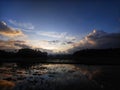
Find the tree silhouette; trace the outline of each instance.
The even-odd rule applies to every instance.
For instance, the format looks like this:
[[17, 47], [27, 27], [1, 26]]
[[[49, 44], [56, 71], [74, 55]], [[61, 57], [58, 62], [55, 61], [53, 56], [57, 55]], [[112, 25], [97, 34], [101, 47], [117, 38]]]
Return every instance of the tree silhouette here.
[[14, 53], [16, 52], [7, 52], [3, 50], [0, 50], [0, 57], [5, 58], [12, 57], [10, 58], [14, 57], [12, 58], [16, 57], [29, 58], [36, 58], [37, 57], [42, 58], [46, 58], [47, 56], [47, 52], [43, 52], [31, 49], [27, 48], [23, 49], [18, 50], [18, 52]]

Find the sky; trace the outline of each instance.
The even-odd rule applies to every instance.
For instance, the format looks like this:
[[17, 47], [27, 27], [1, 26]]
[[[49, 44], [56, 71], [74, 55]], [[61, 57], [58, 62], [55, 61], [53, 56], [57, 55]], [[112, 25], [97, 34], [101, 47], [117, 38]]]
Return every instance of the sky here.
[[120, 35], [120, 1], [118, 0], [0, 0], [0, 49], [9, 50], [17, 49], [26, 48], [38, 49], [42, 51], [46, 51], [49, 53], [67, 53], [74, 52], [78, 50], [89, 48], [115, 48], [120, 46], [120, 39], [119, 41]]

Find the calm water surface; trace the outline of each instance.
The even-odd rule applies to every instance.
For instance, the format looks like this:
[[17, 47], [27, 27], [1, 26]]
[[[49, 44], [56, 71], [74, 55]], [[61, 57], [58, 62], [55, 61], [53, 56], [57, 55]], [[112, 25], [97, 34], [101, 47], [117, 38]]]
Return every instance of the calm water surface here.
[[119, 87], [119, 83], [118, 82], [116, 82], [120, 80], [119, 74], [120, 76], [120, 66], [102, 65], [90, 65], [72, 64], [50, 64], [32, 63], [1, 63], [0, 66], [0, 90], [77, 90], [81, 89], [81, 88], [86, 90], [95, 89], [104, 90], [108, 89], [111, 90], [120, 89]]

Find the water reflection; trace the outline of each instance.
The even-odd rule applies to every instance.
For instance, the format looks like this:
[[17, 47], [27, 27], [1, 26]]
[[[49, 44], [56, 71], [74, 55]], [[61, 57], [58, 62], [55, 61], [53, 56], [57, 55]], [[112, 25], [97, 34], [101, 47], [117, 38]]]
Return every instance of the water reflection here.
[[[59, 88], [59, 90], [67, 90], [65, 89], [74, 90], [78, 90], [81, 88], [85, 89], [96, 88], [100, 89], [104, 88], [104, 82], [101, 82], [100, 79], [104, 79], [100, 77], [106, 74], [103, 72], [108, 72], [108, 71], [111, 67], [112, 66], [95, 66], [89, 65], [71, 64], [50, 64], [28, 63], [18, 63], [20, 64], [14, 63], [2, 63], [0, 67], [0, 87], [2, 87], [2, 89], [9, 86], [5, 86], [5, 84], [10, 86], [12, 90], [55, 90]], [[120, 68], [119, 66], [116, 68]], [[112, 69], [109, 71], [110, 73]], [[7, 90], [7, 88], [6, 89], [3, 90]], [[108, 76], [109, 78], [109, 75]]]
[[4, 80], [0, 80], [0, 89], [3, 90], [12, 90], [15, 85], [15, 83], [10, 81]]

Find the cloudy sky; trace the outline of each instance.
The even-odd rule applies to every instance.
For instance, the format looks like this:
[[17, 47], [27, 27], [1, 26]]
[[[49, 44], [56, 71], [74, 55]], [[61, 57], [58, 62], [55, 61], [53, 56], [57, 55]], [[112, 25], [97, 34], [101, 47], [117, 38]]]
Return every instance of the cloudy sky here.
[[16, 0], [0, 0], [0, 49], [9, 50], [25, 48], [30, 48], [34, 49], [36, 48], [41, 50], [50, 52], [55, 53], [67, 53], [76, 51], [81, 49], [92, 48], [113, 48], [120, 47], [120, 1], [118, 0], [69, 0]]

